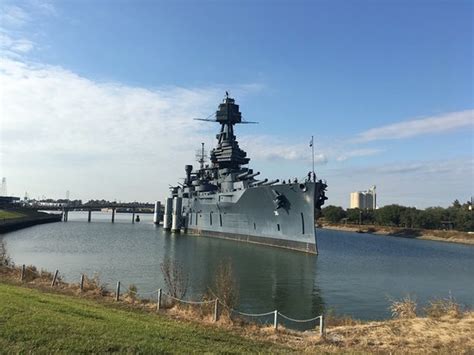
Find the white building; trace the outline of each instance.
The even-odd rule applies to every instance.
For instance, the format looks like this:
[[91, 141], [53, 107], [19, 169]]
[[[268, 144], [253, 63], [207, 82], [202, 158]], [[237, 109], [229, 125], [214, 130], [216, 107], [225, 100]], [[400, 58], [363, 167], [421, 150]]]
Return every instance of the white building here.
[[366, 191], [362, 191], [352, 192], [350, 195], [350, 208], [369, 209], [376, 209], [376, 186], [373, 187]]

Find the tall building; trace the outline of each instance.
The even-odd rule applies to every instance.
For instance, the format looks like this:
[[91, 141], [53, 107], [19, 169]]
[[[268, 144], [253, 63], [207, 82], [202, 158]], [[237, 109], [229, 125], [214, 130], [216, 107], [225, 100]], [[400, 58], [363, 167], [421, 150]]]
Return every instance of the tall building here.
[[350, 195], [350, 208], [369, 209], [376, 209], [376, 187], [375, 185], [369, 189], [370, 190], [353, 192]]
[[0, 196], [7, 196], [8, 191], [7, 190], [7, 186], [6, 177], [2, 177], [2, 180], [0, 190]]

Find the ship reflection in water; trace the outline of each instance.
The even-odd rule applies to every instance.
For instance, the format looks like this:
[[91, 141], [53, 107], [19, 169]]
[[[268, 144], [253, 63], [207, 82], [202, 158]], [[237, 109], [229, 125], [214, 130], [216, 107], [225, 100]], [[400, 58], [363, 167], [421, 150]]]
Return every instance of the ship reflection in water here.
[[306, 319], [332, 309], [341, 314], [348, 314], [360, 319], [377, 319], [389, 317], [389, 297], [396, 298], [410, 294], [415, 296], [420, 306], [435, 297], [447, 297], [450, 293], [459, 303], [474, 306], [474, 285], [471, 280], [474, 267], [474, 247], [445, 243], [324, 230], [318, 230], [320, 255], [314, 255], [288, 250], [201, 236], [172, 235], [153, 225], [151, 215], [141, 215], [142, 223], [130, 224], [129, 215], [118, 215], [115, 224], [110, 223], [110, 215], [97, 211], [93, 223], [87, 223], [87, 212], [71, 212], [69, 222], [42, 225], [6, 234], [4, 238], [8, 252], [16, 264], [31, 264], [49, 270], [59, 269], [67, 281], [77, 282], [81, 273], [91, 274], [98, 272], [102, 281], [113, 287], [119, 279], [125, 287], [132, 283], [142, 292], [165, 287], [160, 266], [165, 257], [180, 261], [191, 277], [187, 299], [199, 299], [212, 283], [219, 262], [230, 259], [240, 288], [240, 311], [254, 313], [263, 313], [278, 309], [281, 313], [297, 319]]

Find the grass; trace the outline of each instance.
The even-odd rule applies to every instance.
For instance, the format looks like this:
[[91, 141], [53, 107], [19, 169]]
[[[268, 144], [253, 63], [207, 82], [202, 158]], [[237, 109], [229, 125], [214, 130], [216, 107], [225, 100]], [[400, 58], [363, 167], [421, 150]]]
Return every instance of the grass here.
[[0, 209], [0, 220], [7, 219], [14, 219], [23, 217], [27, 216], [25, 214], [17, 212], [9, 211], [4, 210]]
[[196, 352], [265, 352], [286, 351], [290, 349], [271, 343], [247, 339], [215, 327], [172, 319], [162, 316], [129, 309], [122, 309], [88, 300], [63, 295], [44, 293], [38, 290], [0, 283], [0, 348], [0, 352], [11, 353], [33, 352], [38, 353], [67, 352], [88, 352], [99, 353], [115, 351], [122, 352], [142, 352], [146, 353], [169, 352], [185, 353]]

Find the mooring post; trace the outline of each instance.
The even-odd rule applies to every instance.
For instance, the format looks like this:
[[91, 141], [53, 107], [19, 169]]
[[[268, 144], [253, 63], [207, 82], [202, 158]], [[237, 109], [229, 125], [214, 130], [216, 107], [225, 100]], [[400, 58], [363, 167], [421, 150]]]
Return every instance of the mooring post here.
[[135, 208], [132, 208], [132, 223], [135, 223]]
[[218, 321], [219, 311], [219, 300], [217, 299], [215, 300], [214, 309], [214, 322], [217, 322]]
[[112, 208], [112, 215], [111, 222], [114, 223], [115, 217], [115, 208]]
[[274, 312], [274, 329], [277, 330], [278, 328], [278, 312], [276, 309]]
[[80, 291], [83, 292], [84, 280], [84, 274], [81, 274], [80, 281]]
[[320, 318], [320, 336], [324, 336], [324, 322], [323, 315], [321, 315]]
[[52, 288], [56, 283], [57, 278], [58, 274], [59, 271], [57, 269], [54, 274], [53, 279], [51, 285]]
[[119, 301], [120, 293], [120, 281], [117, 282], [116, 293], [116, 301]]
[[25, 276], [26, 270], [25, 264], [23, 264], [21, 269], [20, 280], [23, 281]]
[[92, 211], [93, 210], [89, 209], [88, 214], [88, 222], [91, 222], [91, 217]]
[[159, 311], [161, 307], [161, 301], [162, 293], [162, 289], [160, 289], [162, 288], [158, 289], [157, 302], [157, 311]]

